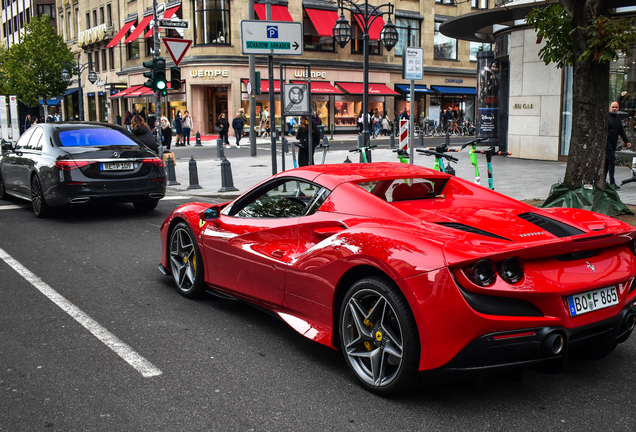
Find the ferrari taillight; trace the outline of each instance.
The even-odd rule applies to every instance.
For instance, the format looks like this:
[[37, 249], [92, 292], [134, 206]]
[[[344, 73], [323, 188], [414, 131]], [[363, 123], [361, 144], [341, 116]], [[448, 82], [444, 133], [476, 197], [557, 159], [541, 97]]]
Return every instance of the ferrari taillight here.
[[498, 272], [502, 279], [508, 283], [513, 284], [518, 282], [522, 279], [524, 272], [523, 264], [520, 258], [514, 257], [510, 257], [501, 262], [498, 267]]
[[484, 259], [478, 261], [471, 265], [465, 268], [464, 270], [469, 279], [476, 284], [483, 287], [489, 286], [493, 284], [496, 278], [496, 274], [494, 264], [491, 260]]
[[66, 160], [59, 160], [55, 162], [55, 166], [63, 170], [69, 171], [71, 170], [80, 168], [89, 165], [94, 162], [90, 161], [86, 161]]
[[627, 243], [627, 245], [628, 247], [633, 254], [636, 255], [636, 240], [632, 240]]
[[151, 158], [149, 159], [144, 159], [140, 160], [141, 162], [145, 164], [149, 164], [154, 166], [161, 167], [163, 166], [163, 161], [159, 158]]

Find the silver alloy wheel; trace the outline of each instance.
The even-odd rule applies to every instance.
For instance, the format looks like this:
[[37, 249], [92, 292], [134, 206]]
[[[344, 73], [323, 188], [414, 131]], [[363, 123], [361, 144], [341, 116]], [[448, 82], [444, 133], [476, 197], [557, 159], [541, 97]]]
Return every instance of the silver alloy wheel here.
[[196, 277], [196, 253], [194, 241], [189, 231], [182, 227], [178, 227], [172, 232], [170, 243], [170, 262], [172, 274], [180, 290], [184, 293], [189, 293], [195, 287]]
[[370, 386], [381, 387], [391, 384], [397, 378], [403, 363], [403, 343], [404, 339], [399, 320], [391, 304], [383, 295], [372, 289], [364, 289], [355, 293], [346, 304], [346, 308], [342, 317], [342, 328], [343, 346], [351, 366], [359, 378]]

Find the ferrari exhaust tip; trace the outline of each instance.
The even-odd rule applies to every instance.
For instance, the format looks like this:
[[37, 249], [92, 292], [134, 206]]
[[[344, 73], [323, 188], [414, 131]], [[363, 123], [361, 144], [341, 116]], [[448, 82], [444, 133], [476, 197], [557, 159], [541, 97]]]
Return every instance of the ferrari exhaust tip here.
[[624, 321], [625, 327], [628, 331], [632, 331], [636, 326], [636, 315], [633, 313], [629, 313], [626, 317]]
[[550, 333], [543, 341], [541, 347], [543, 353], [550, 355], [556, 355], [561, 354], [565, 345], [565, 339], [561, 334], [557, 333]]

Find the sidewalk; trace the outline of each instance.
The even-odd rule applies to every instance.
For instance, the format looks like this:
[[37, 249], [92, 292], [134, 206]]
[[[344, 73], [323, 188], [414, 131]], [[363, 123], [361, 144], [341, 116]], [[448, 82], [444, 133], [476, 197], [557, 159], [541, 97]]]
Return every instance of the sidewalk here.
[[[191, 147], [183, 147], [173, 148], [177, 162], [175, 168], [176, 178], [180, 185], [168, 186], [167, 190], [175, 193], [226, 199], [231, 200], [272, 175], [271, 162], [270, 138], [257, 138], [257, 157], [248, 156], [229, 159], [234, 186], [239, 192], [217, 192], [222, 188], [221, 171], [221, 161], [212, 159], [197, 161], [198, 178], [201, 189], [189, 189], [189, 161], [191, 156], [188, 151]], [[523, 200], [537, 199], [542, 200], [547, 197], [552, 185], [563, 180], [567, 163], [494, 156], [492, 164], [495, 190], [516, 199]], [[470, 163], [468, 150], [451, 154], [460, 161], [453, 165], [457, 176], [470, 181], [474, 181], [474, 168]], [[377, 139], [372, 141], [379, 146], [372, 150], [372, 162], [398, 162], [396, 153], [389, 149], [388, 140]], [[359, 161], [359, 154], [342, 150], [328, 152], [325, 163], [340, 164], [348, 158], [354, 163]], [[625, 204], [636, 205], [636, 182], [626, 184], [618, 191], [621, 198]], [[488, 187], [487, 169], [485, 156], [478, 155], [478, 160], [482, 186]], [[415, 153], [415, 164], [432, 168], [434, 161], [432, 157]], [[632, 176], [631, 171], [624, 167], [616, 167], [617, 183]], [[216, 157], [216, 140], [202, 140], [203, 148], [209, 148], [211, 157]], [[358, 135], [336, 135], [336, 141], [351, 141], [351, 148], [355, 147]], [[293, 169], [292, 153], [286, 153], [285, 170]], [[277, 171], [282, 172], [281, 150], [279, 142], [277, 154]], [[319, 150], [315, 154], [315, 163], [320, 163], [323, 153]], [[225, 149], [225, 156], [237, 151], [234, 145], [229, 149]], [[249, 141], [244, 139], [241, 148], [245, 147], [249, 148]], [[290, 144], [296, 139], [288, 137]]]

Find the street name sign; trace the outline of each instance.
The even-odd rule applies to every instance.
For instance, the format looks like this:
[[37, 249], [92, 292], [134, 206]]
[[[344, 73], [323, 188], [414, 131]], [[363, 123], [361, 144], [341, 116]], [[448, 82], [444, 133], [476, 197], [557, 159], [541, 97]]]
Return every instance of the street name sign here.
[[302, 24], [298, 22], [276, 21], [244, 20], [241, 23], [241, 48], [243, 54], [270, 55], [302, 55], [304, 46], [303, 41], [303, 37]]
[[189, 29], [190, 27], [190, 21], [186, 20], [176, 20], [164, 19], [160, 19], [159, 22], [159, 27], [162, 28], [168, 28]]

